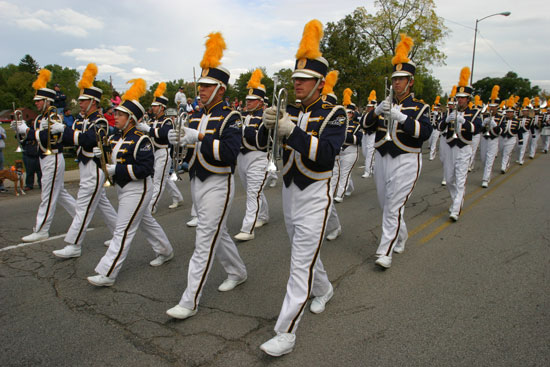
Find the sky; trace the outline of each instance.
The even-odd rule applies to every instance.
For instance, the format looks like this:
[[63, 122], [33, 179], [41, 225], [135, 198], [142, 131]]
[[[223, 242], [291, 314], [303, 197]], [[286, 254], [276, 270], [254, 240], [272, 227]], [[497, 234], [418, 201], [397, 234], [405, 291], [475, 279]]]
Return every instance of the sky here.
[[[193, 80], [193, 68], [199, 77], [206, 34], [216, 31], [222, 32], [227, 45], [221, 64], [231, 71], [232, 82], [242, 73], [260, 66], [266, 67], [269, 75], [285, 67], [292, 68], [305, 23], [314, 18], [319, 19], [323, 24], [340, 20], [359, 6], [364, 6], [371, 14], [376, 11], [373, 0], [341, 0], [337, 2], [323, 0], [279, 1], [219, 0], [183, 1], [155, 0], [82, 1], [66, 0], [35, 1], [0, 0], [0, 19], [3, 25], [3, 49], [0, 53], [0, 65], [15, 64], [26, 54], [30, 54], [40, 65], [57, 64], [83, 71], [88, 62], [96, 62], [99, 70], [98, 79], [112, 80], [116, 89], [120, 91], [127, 89], [126, 81], [138, 77], [144, 78], [148, 84], [175, 79]], [[474, 71], [474, 81], [486, 77], [502, 77], [509, 71], [513, 71], [550, 92], [550, 73], [546, 66], [550, 59], [550, 43], [546, 42], [550, 21], [550, 2], [539, 0], [469, 0], [451, 1], [436, 0], [436, 14], [443, 18], [450, 33], [441, 49], [447, 56], [446, 65], [432, 67], [433, 75], [440, 80], [444, 93], [448, 93], [459, 77], [460, 68], [471, 65], [476, 19], [510, 10], [511, 16], [493, 16], [479, 22]]]

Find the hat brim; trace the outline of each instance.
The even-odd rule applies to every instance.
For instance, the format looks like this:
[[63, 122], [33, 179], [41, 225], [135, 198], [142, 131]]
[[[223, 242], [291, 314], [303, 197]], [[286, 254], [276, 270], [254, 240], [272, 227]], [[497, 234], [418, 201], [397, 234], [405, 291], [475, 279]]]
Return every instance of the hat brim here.
[[457, 92], [456, 97], [471, 97], [471, 94], [465, 93], [458, 93]]
[[395, 71], [397, 72], [393, 72], [391, 76], [392, 78], [397, 77], [401, 77], [403, 76], [407, 77], [411, 77], [414, 75], [410, 73], [405, 71]]
[[292, 77], [293, 78], [315, 78], [317, 79], [322, 78], [324, 77], [320, 74], [312, 71], [301, 69], [303, 70], [297, 70], [293, 72]]
[[199, 84], [220, 85], [226, 87], [226, 85], [222, 82], [216, 79], [208, 77], [200, 77], [197, 83]]

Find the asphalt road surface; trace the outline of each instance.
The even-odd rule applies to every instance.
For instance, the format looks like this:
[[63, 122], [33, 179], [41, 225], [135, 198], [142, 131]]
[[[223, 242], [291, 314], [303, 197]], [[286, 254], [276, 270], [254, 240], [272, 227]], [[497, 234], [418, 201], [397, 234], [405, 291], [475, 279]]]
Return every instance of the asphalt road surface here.
[[[167, 209], [171, 199], [164, 197], [156, 217], [175, 247], [175, 259], [156, 269], [147, 264], [155, 255], [143, 237], [138, 234], [113, 288], [96, 288], [85, 281], [107, 249], [102, 244], [109, 236], [100, 213], [96, 214], [79, 259], [59, 260], [51, 252], [64, 246], [63, 238], [72, 220], [62, 207], [58, 206], [48, 240], [21, 247], [20, 237], [31, 233], [39, 201], [37, 189], [22, 197], [0, 194], [0, 366], [433, 366], [550, 366], [550, 155], [542, 154], [520, 166], [515, 163], [506, 175], [499, 174], [500, 160], [495, 163], [493, 180], [488, 189], [482, 189], [480, 163], [468, 177], [464, 212], [456, 224], [448, 221], [449, 193], [441, 184], [442, 172], [440, 160], [424, 161], [421, 176], [404, 212], [410, 236], [404, 254], [396, 254], [391, 268], [382, 272], [373, 263], [382, 221], [373, 179], [362, 179], [360, 164], [352, 172], [356, 190], [337, 207], [344, 233], [335, 241], [325, 241], [320, 255], [336, 292], [323, 314], [315, 315], [306, 310], [298, 330], [295, 351], [278, 359], [265, 355], [258, 347], [274, 335], [273, 329], [284, 296], [289, 266], [289, 241], [283, 223], [280, 184], [266, 190], [272, 216], [268, 225], [256, 230], [256, 239], [237, 245], [248, 269], [248, 281], [231, 292], [221, 293], [216, 289], [226, 276], [217, 262], [210, 273], [197, 315], [181, 322], [169, 318], [164, 312], [178, 302], [186, 285], [188, 262], [194, 246], [194, 229], [185, 226], [191, 208], [188, 179], [178, 183], [186, 199], [184, 205], [174, 210]], [[238, 233], [244, 211], [245, 197], [237, 176], [237, 191], [228, 222], [230, 234]], [[67, 183], [68, 190], [76, 196], [77, 182]], [[107, 191], [116, 209], [114, 188]]]

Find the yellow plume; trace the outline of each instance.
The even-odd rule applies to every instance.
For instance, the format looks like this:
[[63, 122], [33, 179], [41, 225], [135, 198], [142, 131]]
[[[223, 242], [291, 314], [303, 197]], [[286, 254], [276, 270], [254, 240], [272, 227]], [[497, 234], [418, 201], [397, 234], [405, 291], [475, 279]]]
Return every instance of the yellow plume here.
[[458, 86], [460, 87], [464, 87], [468, 85], [468, 83], [470, 76], [471, 72], [469, 67], [464, 67], [461, 69], [460, 76]]
[[519, 96], [515, 96], [514, 99], [514, 104], [517, 104], [520, 98]]
[[46, 88], [47, 83], [50, 81], [51, 77], [51, 71], [47, 69], [41, 69], [37, 78], [37, 79], [33, 82], [32, 87], [36, 90], [43, 88]]
[[214, 68], [220, 65], [221, 63], [220, 61], [223, 56], [223, 52], [226, 48], [226, 44], [221, 33], [217, 32], [215, 33], [211, 33], [206, 37], [208, 38], [205, 43], [206, 49], [202, 60], [200, 64], [201, 68], [205, 69], [210, 68]]
[[527, 107], [530, 103], [530, 99], [527, 97], [525, 97], [523, 101], [523, 103], [522, 107]]
[[440, 104], [440, 98], [439, 94], [436, 98], [434, 103], [435, 105]]
[[474, 105], [477, 106], [482, 105], [482, 103], [481, 99], [479, 95], [475, 95], [474, 100]]
[[82, 89], [87, 88], [89, 88], [93, 86], [93, 82], [98, 72], [98, 69], [95, 63], [89, 63], [83, 73], [81, 79], [78, 84], [78, 88]]
[[492, 89], [491, 95], [490, 99], [494, 101], [495, 100], [498, 98], [498, 94], [500, 89], [499, 85], [495, 85]]
[[540, 105], [540, 99], [537, 95], [534, 100], [534, 105], [535, 107], [539, 107]]
[[296, 54], [296, 58], [299, 59], [303, 58], [314, 59], [322, 56], [319, 47], [319, 43], [323, 36], [323, 27], [321, 22], [317, 19], [313, 19], [305, 25], [301, 41], [300, 42], [299, 48]]
[[456, 96], [457, 88], [457, 87], [458, 86], [454, 85], [451, 92], [450, 97], [452, 98]]
[[146, 93], [146, 83], [144, 79], [138, 78], [137, 79], [133, 79], [127, 82], [127, 84], [133, 83], [132, 85], [126, 92], [122, 97], [123, 100], [137, 100]]
[[470, 101], [468, 104], [468, 106], [471, 110], [474, 105], [473, 102]]
[[342, 104], [343, 106], [347, 106], [351, 104], [351, 97], [353, 93], [351, 89], [350, 88], [346, 88], [343, 92], [343, 100]]
[[514, 104], [515, 97], [514, 96], [510, 96], [509, 99], [508, 99], [506, 104], [508, 108], [513, 108]]
[[322, 95], [327, 95], [331, 93], [333, 93], [333, 89], [338, 80], [339, 72], [335, 70], [333, 70], [328, 73], [326, 77], [325, 84], [322, 91]]
[[154, 93], [154, 97], [158, 97], [163, 96], [164, 93], [166, 89], [166, 83], [164, 82], [160, 82], [156, 89]]
[[392, 60], [392, 64], [395, 65], [401, 63], [405, 63], [410, 61], [408, 55], [414, 44], [412, 38], [407, 36], [405, 33], [400, 33], [401, 39], [396, 48], [396, 53]]
[[371, 101], [376, 100], [376, 92], [375, 90], [371, 90], [370, 95], [369, 93], [368, 101]]
[[499, 109], [501, 109], [505, 107], [505, 105], [506, 101], [505, 100], [501, 101], [501, 102], [499, 106]]
[[256, 69], [252, 74], [249, 81], [247, 85], [247, 88], [257, 88], [261, 86], [261, 80], [263, 77], [263, 71], [262, 73], [261, 69]]

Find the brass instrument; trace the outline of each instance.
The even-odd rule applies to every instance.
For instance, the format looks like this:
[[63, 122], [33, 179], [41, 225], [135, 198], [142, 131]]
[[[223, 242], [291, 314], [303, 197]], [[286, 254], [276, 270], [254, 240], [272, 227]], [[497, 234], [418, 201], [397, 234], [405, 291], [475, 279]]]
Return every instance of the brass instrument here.
[[[385, 113], [384, 114], [384, 124], [386, 128], [386, 133], [383, 139], [385, 141], [392, 141], [392, 138], [391, 133], [393, 132], [394, 126], [394, 122], [392, 118], [391, 117], [391, 110], [389, 114]], [[391, 84], [391, 81], [389, 87], [388, 86], [388, 77], [385, 77], [385, 91], [384, 100], [387, 100], [389, 97], [390, 105], [390, 109], [393, 102], [393, 88]]]
[[[484, 134], [485, 137], [490, 137], [491, 122], [493, 118], [493, 111], [491, 108], [489, 111], [489, 121], [486, 127], [486, 130]], [[482, 114], [487, 108], [488, 104], [484, 106], [484, 110], [482, 110]]]
[[[23, 115], [22, 111], [16, 109], [15, 106], [15, 102], [12, 102], [14, 114], [14, 119], [16, 123], [17, 129], [19, 126], [23, 121]], [[14, 151], [17, 153], [23, 152], [23, 150], [21, 146], [21, 142], [25, 139], [25, 137], [21, 138], [19, 133], [17, 133], [18, 146], [16, 150]]]
[[97, 145], [101, 152], [100, 158], [100, 167], [104, 174], [106, 179], [103, 185], [105, 187], [109, 187], [113, 185], [113, 181], [109, 175], [106, 167], [107, 163], [111, 161], [111, 156], [112, 150], [108, 139], [108, 127], [106, 123], [105, 126], [96, 126], [95, 130], [96, 134], [96, 139]]
[[51, 147], [52, 141], [51, 143], [52, 137], [56, 139], [56, 140], [60, 137], [58, 136], [52, 136], [51, 131], [51, 126], [55, 123], [63, 123], [63, 121], [57, 113], [57, 109], [55, 106], [51, 106], [46, 110], [47, 128], [47, 148], [45, 153], [43, 154], [47, 155], [51, 155], [52, 153]]
[[274, 106], [276, 106], [276, 115], [275, 124], [273, 128], [269, 131], [267, 153], [268, 151], [268, 164], [266, 168], [266, 172], [278, 172], [278, 168], [275, 160], [280, 159], [279, 146], [278, 125], [280, 116], [285, 112], [287, 103], [288, 96], [288, 92], [285, 88], [281, 88], [276, 95], [275, 90], [276, 92], [277, 78], [274, 81], [274, 90], [272, 104]]
[[176, 143], [173, 147], [172, 158], [172, 167], [173, 171], [170, 177], [171, 181], [175, 181], [182, 180], [178, 173], [178, 168], [181, 164], [187, 153], [187, 147], [180, 147], [181, 137], [182, 139], [183, 127], [185, 126], [187, 127], [189, 115], [184, 109], [183, 105], [179, 109], [177, 117], [175, 123], [174, 129], [177, 133], [177, 138]]

